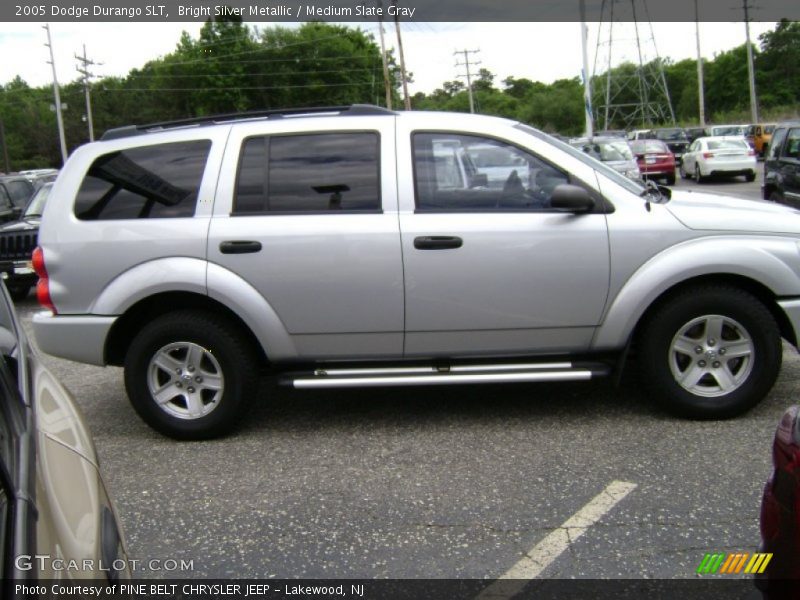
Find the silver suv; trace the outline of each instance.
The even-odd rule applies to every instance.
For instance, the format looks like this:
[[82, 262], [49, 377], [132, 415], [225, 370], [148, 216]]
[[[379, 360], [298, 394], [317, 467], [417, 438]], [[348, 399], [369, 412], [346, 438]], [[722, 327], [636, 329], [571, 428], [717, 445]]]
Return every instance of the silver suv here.
[[[34, 330], [41, 349], [54, 355], [96, 365], [124, 365], [126, 390], [137, 412], [154, 428], [177, 439], [210, 437], [228, 431], [256, 395], [260, 373], [267, 371], [294, 388], [424, 385], [458, 383], [583, 380], [605, 375], [622, 366], [632, 344], [651, 390], [674, 412], [698, 418], [731, 417], [750, 408], [769, 392], [781, 367], [781, 336], [796, 346], [800, 327], [800, 215], [784, 206], [640, 185], [573, 148], [523, 124], [493, 117], [417, 112], [398, 113], [359, 105], [335, 110], [257, 113], [114, 130], [73, 153], [56, 183], [44, 215], [34, 265], [39, 275], [38, 298], [48, 310], [35, 315]], [[501, 183], [469, 158], [496, 147], [512, 166]]]

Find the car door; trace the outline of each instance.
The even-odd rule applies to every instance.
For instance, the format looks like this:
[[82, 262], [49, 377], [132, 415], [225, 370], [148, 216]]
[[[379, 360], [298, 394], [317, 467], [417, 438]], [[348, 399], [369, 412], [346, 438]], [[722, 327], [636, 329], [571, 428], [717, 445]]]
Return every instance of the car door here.
[[232, 127], [223, 164], [208, 239], [208, 260], [240, 276], [260, 294], [278, 316], [295, 347], [297, 359], [394, 357], [402, 356], [403, 322], [403, 274], [397, 214], [396, 172], [394, 158], [394, 116], [320, 118], [309, 119], [299, 128], [297, 119], [255, 122]]
[[783, 190], [783, 196], [787, 203], [793, 206], [800, 206], [800, 127], [793, 127], [789, 129], [779, 157], [779, 177]]
[[[609, 250], [605, 215], [600, 211], [581, 215], [562, 213], [549, 207], [549, 198], [555, 186], [567, 182], [582, 185], [576, 176], [524, 145], [530, 136], [521, 135], [515, 139], [498, 139], [490, 131], [418, 130], [398, 118], [398, 178], [400, 193], [400, 220], [405, 276], [405, 356], [416, 357], [580, 351], [588, 347], [594, 327], [599, 323], [608, 292]], [[450, 185], [457, 180], [455, 170], [440, 159], [441, 147], [461, 147], [468, 156], [472, 147], [494, 147], [513, 158], [508, 162], [526, 166], [512, 169], [504, 182], [494, 183], [480, 170], [459, 188]], [[570, 157], [579, 171], [583, 165], [585, 181], [594, 178], [594, 170]], [[545, 142], [534, 140], [533, 144], [566, 156]]]

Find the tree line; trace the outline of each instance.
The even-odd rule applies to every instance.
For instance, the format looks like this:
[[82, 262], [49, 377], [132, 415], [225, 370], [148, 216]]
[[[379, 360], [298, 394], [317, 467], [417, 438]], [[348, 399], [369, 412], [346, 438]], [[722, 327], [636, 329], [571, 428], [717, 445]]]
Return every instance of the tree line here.
[[[239, 18], [231, 17], [207, 21], [196, 40], [184, 32], [172, 53], [150, 62], [122, 77], [106, 77], [91, 84], [95, 132], [127, 124], [156, 122], [188, 117], [274, 108], [347, 105], [355, 103], [386, 104], [381, 49], [372, 35], [359, 29], [335, 24], [313, 22], [294, 28], [277, 26], [259, 30], [243, 24]], [[549, 84], [511, 76], [498, 83], [491, 72], [482, 68], [472, 83], [477, 112], [516, 119], [548, 131], [574, 136], [583, 130], [583, 87], [579, 78], [563, 79]], [[0, 119], [4, 123], [6, 148], [13, 170], [61, 165], [51, 86], [30, 87], [20, 76], [0, 87]], [[756, 84], [762, 112], [780, 117], [796, 115], [800, 97], [800, 23], [783, 21], [761, 36], [755, 51]], [[712, 121], [730, 120], [750, 114], [745, 44], [704, 61], [706, 113]], [[696, 60], [673, 62], [665, 58], [662, 66], [678, 123], [696, 123], [698, 119]], [[88, 141], [82, 82], [76, 80], [61, 87], [61, 98], [69, 105], [63, 116], [69, 151]], [[450, 80], [431, 93], [416, 93], [411, 99], [414, 110], [469, 111], [469, 98], [464, 83]], [[392, 52], [388, 52], [389, 75], [395, 108], [400, 105], [400, 73]], [[624, 64], [612, 69], [612, 76], [630, 74], [634, 65]], [[592, 87], [602, 90], [606, 74], [595, 76]]]

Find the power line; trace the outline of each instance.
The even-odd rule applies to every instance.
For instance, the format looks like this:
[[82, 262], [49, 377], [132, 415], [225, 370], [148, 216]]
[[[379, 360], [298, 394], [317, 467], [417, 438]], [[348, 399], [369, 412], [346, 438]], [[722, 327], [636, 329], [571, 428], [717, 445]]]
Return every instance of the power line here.
[[297, 85], [261, 86], [218, 86], [200, 87], [178, 88], [121, 88], [115, 89], [102, 87], [95, 90], [101, 90], [105, 92], [163, 92], [186, 91], [227, 90], [264, 90], [283, 89], [306, 88], [331, 87], [336, 87], [359, 86], [370, 85], [369, 82], [364, 81], [360, 82], [334, 83], [329, 84], [325, 83]]
[[337, 73], [372, 72], [379, 70], [381, 68], [377, 65], [374, 67], [370, 67], [343, 69], [319, 70], [287, 71], [232, 73], [169, 74], [136, 74], [132, 79], [145, 78], [177, 78], [182, 79], [186, 78], [221, 77], [251, 77], [258, 76], [311, 75]]
[[458, 74], [457, 77], [466, 77], [470, 108], [471, 113], [475, 113], [475, 105], [473, 95], [470, 66], [476, 66], [482, 63], [479, 61], [470, 61], [469, 55], [479, 53], [480, 49], [472, 50], [463, 49], [465, 50], [455, 50], [454, 55], [464, 54], [464, 62], [462, 63], [457, 61], [455, 65], [456, 67], [465, 66], [466, 70], [466, 74]]

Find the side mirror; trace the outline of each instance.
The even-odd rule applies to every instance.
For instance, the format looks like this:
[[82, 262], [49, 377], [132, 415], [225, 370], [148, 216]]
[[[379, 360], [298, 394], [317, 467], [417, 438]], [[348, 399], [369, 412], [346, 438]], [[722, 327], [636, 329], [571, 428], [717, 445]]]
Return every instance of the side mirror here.
[[583, 213], [592, 211], [595, 206], [595, 202], [587, 190], [579, 186], [568, 184], [561, 184], [556, 186], [551, 195], [550, 202], [550, 207], [573, 213]]

